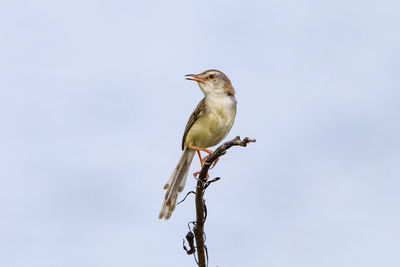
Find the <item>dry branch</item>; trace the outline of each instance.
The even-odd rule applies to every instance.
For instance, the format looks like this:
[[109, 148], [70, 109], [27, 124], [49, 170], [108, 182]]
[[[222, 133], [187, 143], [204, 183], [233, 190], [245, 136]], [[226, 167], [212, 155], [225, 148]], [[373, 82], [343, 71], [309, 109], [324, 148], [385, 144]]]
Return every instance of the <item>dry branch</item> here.
[[[196, 196], [195, 200], [196, 206], [196, 221], [193, 228], [196, 244], [198, 264], [201, 267], [206, 267], [206, 263], [207, 249], [205, 245], [204, 235], [204, 224], [206, 219], [207, 213], [204, 197], [205, 190], [211, 183], [219, 180], [221, 178], [218, 177], [210, 181], [207, 181], [207, 174], [210, 168], [217, 159], [221, 156], [225, 154], [227, 150], [233, 146], [241, 146], [245, 147], [248, 143], [257, 141], [254, 139], [250, 139], [247, 137], [242, 140], [241, 141], [239, 135], [233, 139], [224, 143], [217, 148], [213, 153], [208, 156], [200, 172], [196, 188]], [[208, 256], [207, 259], [208, 262]]]

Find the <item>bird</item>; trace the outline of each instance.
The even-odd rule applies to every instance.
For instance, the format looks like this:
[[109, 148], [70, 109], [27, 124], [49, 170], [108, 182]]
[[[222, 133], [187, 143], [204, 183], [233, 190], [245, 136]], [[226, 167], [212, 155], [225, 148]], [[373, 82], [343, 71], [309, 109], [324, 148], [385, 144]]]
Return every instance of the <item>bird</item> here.
[[[164, 219], [168, 220], [171, 216], [176, 206], [177, 196], [184, 188], [191, 163], [196, 152], [199, 157], [201, 166], [203, 166], [206, 157], [202, 159], [200, 151], [210, 154], [214, 152], [206, 148], [212, 147], [220, 143], [227, 135], [233, 126], [236, 114], [236, 110], [237, 102], [235, 96], [235, 90], [230, 80], [222, 71], [211, 69], [198, 74], [189, 74], [185, 75], [186, 79], [197, 82], [201, 90], [204, 94], [204, 98], [200, 101], [187, 122], [184, 132], [181, 145], [183, 152], [179, 161], [171, 176], [163, 188], [166, 192], [159, 215], [159, 219]], [[197, 172], [193, 174], [196, 177]]]

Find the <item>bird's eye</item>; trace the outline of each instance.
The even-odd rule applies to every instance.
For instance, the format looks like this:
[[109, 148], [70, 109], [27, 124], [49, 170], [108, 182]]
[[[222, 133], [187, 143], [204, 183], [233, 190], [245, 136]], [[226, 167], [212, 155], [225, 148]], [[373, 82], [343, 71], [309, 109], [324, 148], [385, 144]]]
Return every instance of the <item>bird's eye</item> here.
[[214, 74], [210, 74], [209, 77], [211, 79], [213, 79], [217, 76]]

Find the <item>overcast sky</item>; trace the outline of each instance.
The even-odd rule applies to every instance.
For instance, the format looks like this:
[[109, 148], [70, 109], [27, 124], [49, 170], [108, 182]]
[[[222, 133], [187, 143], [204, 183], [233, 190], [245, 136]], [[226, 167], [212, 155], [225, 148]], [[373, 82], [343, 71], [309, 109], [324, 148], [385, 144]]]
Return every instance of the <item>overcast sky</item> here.
[[[182, 240], [187, 232], [187, 222], [195, 218], [193, 196], [178, 207], [169, 221], [161, 221], [157, 218], [164, 194], [162, 187], [171, 174], [180, 156], [181, 139], [187, 119], [203, 96], [197, 84], [184, 80], [184, 74], [201, 72], [210, 68], [220, 69], [229, 76], [237, 92], [238, 110], [235, 124], [227, 138], [237, 136], [256, 138], [258, 142], [245, 148], [233, 147], [209, 174], [223, 178], [207, 190], [208, 217], [206, 231], [211, 266], [337, 267], [400, 266], [400, 193], [400, 66], [399, 1], [192, 1], [45, 1], [4, 1], [0, 4], [0, 265], [5, 267], [156, 266], [195, 266], [194, 260], [182, 250]], [[185, 192], [192, 190], [196, 182], [189, 177]], [[194, 159], [191, 172], [199, 170], [199, 162]]]

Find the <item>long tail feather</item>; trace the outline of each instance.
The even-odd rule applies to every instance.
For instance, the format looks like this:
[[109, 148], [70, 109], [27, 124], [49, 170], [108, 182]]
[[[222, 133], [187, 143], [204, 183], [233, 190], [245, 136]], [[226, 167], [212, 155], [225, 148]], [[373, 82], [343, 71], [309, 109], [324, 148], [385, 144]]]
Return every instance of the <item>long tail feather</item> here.
[[165, 184], [164, 188], [166, 192], [161, 210], [159, 214], [159, 219], [163, 218], [168, 219], [170, 218], [175, 208], [178, 194], [182, 191], [185, 185], [190, 165], [195, 154], [195, 150], [189, 149], [190, 148], [185, 148], [181, 157], [175, 169], [167, 183]]

